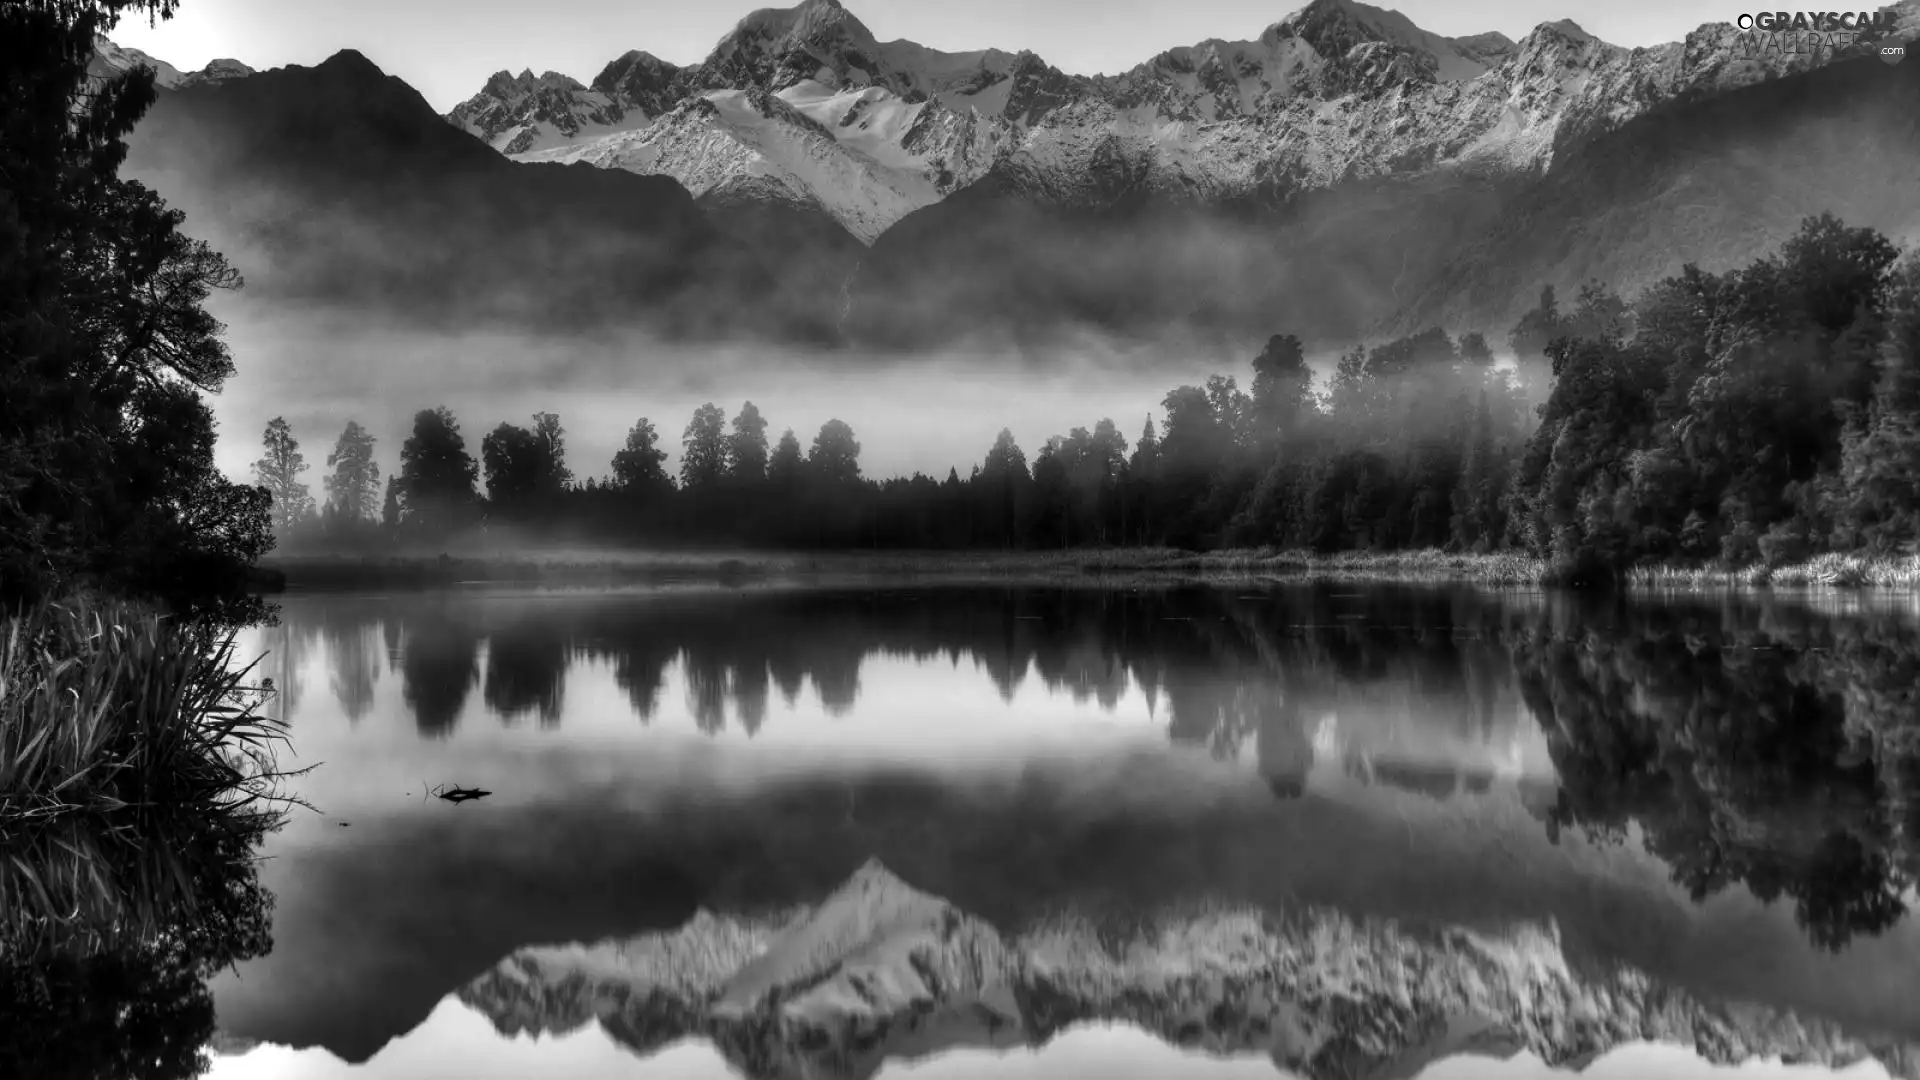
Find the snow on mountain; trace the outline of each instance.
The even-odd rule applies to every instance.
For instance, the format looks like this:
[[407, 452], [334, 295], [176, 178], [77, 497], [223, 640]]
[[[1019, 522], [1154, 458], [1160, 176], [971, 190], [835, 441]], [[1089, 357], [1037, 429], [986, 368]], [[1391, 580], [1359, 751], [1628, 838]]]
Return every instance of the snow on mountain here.
[[643, 51], [631, 50], [604, 67], [590, 85], [594, 91], [631, 109], [636, 108], [650, 116], [658, 116], [667, 112], [686, 95], [688, 84], [686, 70]]
[[520, 156], [525, 161], [585, 162], [601, 167], [672, 176], [697, 197], [752, 176], [769, 182], [758, 189], [799, 206], [819, 206], [866, 243], [909, 211], [936, 201], [941, 192], [924, 169], [879, 161], [836, 139], [825, 126], [781, 96], [757, 89], [711, 91], [685, 102], [651, 125], [588, 142]]
[[[793, 8], [751, 11], [697, 64], [684, 68], [635, 50], [610, 61], [588, 85], [562, 73], [498, 72], [445, 120], [514, 160], [578, 162], [674, 178], [698, 197], [763, 198], [830, 217], [865, 244], [905, 217], [991, 175], [1000, 186], [1044, 203], [1093, 206], [1144, 193], [1177, 201], [1269, 200], [1351, 181], [1453, 168], [1521, 174], [1545, 173], [1564, 150], [1672, 100], [1722, 92], [1826, 63], [1832, 55], [1780, 49], [1751, 56], [1730, 24], [1704, 25], [1679, 42], [1629, 50], [1599, 40], [1569, 21], [1542, 23], [1517, 42], [1495, 32], [1451, 39], [1423, 30], [1402, 14], [1353, 0], [1314, 0], [1247, 41], [1212, 40], [1168, 50], [1120, 74], [1086, 77], [1062, 73], [1032, 53], [991, 49], [951, 53], [905, 41], [882, 42], [837, 0], [806, 0]], [[251, 70], [227, 60], [192, 75], [102, 39], [95, 69], [105, 73], [151, 62], [164, 88], [243, 76]], [[1903, 37], [1920, 28], [1920, 0], [1902, 0]]]
[[881, 43], [835, 0], [808, 0], [794, 8], [750, 12], [698, 65], [683, 69], [636, 50], [612, 62], [587, 87], [563, 75], [496, 74], [482, 91], [447, 115], [449, 121], [516, 159], [588, 163], [673, 176], [698, 196], [753, 176], [755, 189], [787, 203], [818, 207], [866, 243], [901, 217], [980, 177], [1011, 147], [1014, 128], [1058, 101], [1067, 78], [1030, 55], [988, 50], [951, 54], [904, 41]]
[[745, 1076], [866, 1077], [889, 1059], [917, 1057], [959, 1045], [1038, 1045], [1077, 1022], [1124, 1022], [1214, 1054], [1266, 1053], [1283, 1069], [1317, 1080], [1372, 1074], [1449, 1055], [1532, 1052], [1553, 1066], [1576, 1064], [1628, 1041], [1680, 1043], [1719, 1065], [1771, 1057], [1839, 1067], [1872, 1057], [1900, 1078], [1920, 1076], [1920, 1048], [1898, 1039], [1845, 1031], [1828, 1020], [1753, 1004], [1709, 1001], [1632, 970], [1572, 965], [1553, 926], [1520, 925], [1500, 934], [1404, 927], [1319, 909], [1279, 913], [1230, 907], [1161, 912], [1118, 929], [1066, 913], [1007, 934], [870, 862], [817, 907], [786, 915], [734, 916], [703, 912], [677, 930], [591, 945], [520, 950], [460, 990], [457, 996], [508, 1034], [565, 1032], [593, 1022], [640, 1054], [689, 1035], [711, 1039]]
[[104, 37], [96, 37], [94, 57], [88, 69], [95, 77], [113, 77], [136, 66], [145, 65], [155, 70], [155, 84], [162, 89], [175, 89], [208, 83], [217, 83], [254, 74], [254, 70], [233, 59], [215, 59], [199, 72], [182, 72], [172, 65], [134, 48], [121, 46]]
[[1633, 50], [1604, 43], [1568, 21], [1543, 23], [1516, 44], [1496, 34], [1452, 41], [1425, 35], [1399, 16], [1341, 0], [1318, 0], [1249, 43], [1213, 42], [1164, 54], [1122, 76], [1100, 82], [1101, 94], [1058, 112], [1026, 134], [1000, 167], [1011, 184], [1044, 199], [1085, 199], [1112, 187], [1100, 174], [1122, 161], [1134, 186], [1176, 197], [1231, 198], [1268, 189], [1323, 188], [1353, 178], [1404, 174], [1440, 166], [1492, 167], [1513, 172], [1545, 171], [1560, 148], [1610, 129], [1669, 100], [1726, 91], [1825, 63], [1825, 55], [1780, 51], [1745, 58], [1730, 24], [1705, 25], [1680, 42]]
[[643, 126], [653, 118], [641, 108], [628, 106], [614, 96], [591, 89], [562, 74], [551, 72], [535, 77], [529, 69], [516, 76], [504, 70], [491, 76], [483, 90], [447, 114], [448, 121], [482, 139], [495, 149], [510, 156], [536, 152]]
[[1744, 58], [1732, 25], [1710, 23], [1678, 42], [1634, 50], [1606, 44], [1566, 20], [1542, 24], [1517, 42], [1495, 32], [1451, 39], [1421, 29], [1404, 15], [1353, 0], [1314, 0], [1249, 41], [1211, 40], [1168, 50], [1119, 75], [1084, 77], [1061, 73], [1030, 52], [945, 52], [905, 41], [881, 42], [836, 0], [807, 0], [795, 7], [750, 12], [698, 65], [682, 69], [642, 53], [627, 53], [586, 87], [564, 76], [499, 75], [448, 118], [508, 154], [664, 173], [702, 194], [742, 176], [772, 177], [777, 197], [819, 207], [867, 242], [901, 217], [995, 171], [1008, 183], [1047, 201], [1098, 201], [1126, 188], [1193, 200], [1228, 199], [1452, 165], [1530, 172], [1550, 168], [1557, 148], [1615, 126], [1677, 96], [1719, 92], [1825, 62], [1828, 56], [1784, 51]]
[[1503, 56], [1488, 40], [1500, 35], [1483, 35], [1463, 45], [1420, 29], [1400, 13], [1344, 0], [1317, 0], [1270, 27], [1256, 41], [1208, 41], [1167, 51], [1121, 75], [1094, 79], [1102, 96], [1120, 108], [1146, 117], [1211, 122], [1240, 117], [1264, 117], [1283, 111], [1287, 102], [1299, 96], [1331, 97], [1346, 89], [1338, 75], [1344, 69], [1382, 62], [1402, 79], [1418, 77], [1445, 82], [1463, 82], [1487, 73]]

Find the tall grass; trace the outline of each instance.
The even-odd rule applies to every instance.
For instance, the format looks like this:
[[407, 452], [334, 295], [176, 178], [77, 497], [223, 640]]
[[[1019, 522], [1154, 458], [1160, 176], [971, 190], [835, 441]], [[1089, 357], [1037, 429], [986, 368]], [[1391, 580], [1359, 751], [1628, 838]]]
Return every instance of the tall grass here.
[[287, 737], [283, 722], [259, 712], [271, 688], [251, 681], [253, 665], [236, 663], [233, 633], [164, 617], [129, 604], [81, 599], [38, 606], [0, 625], [0, 916], [0, 948], [29, 949], [62, 934], [103, 941], [156, 932], [202, 906], [201, 883], [217, 879], [228, 861], [247, 858], [262, 837], [280, 824], [289, 803], [275, 753]]
[[1726, 586], [1807, 586], [1913, 588], [1920, 587], [1920, 555], [1878, 556], [1826, 553], [1801, 562], [1771, 567], [1765, 565], [1686, 567], [1656, 566], [1634, 568], [1629, 575], [1631, 585], [1658, 588]]

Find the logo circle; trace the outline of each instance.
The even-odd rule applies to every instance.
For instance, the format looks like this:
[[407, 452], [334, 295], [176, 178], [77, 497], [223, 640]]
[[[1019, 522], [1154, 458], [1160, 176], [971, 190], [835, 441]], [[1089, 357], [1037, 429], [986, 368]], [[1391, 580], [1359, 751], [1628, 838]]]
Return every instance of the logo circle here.
[[1746, 31], [1753, 29], [1755, 20], [1753, 15], [1745, 13], [1738, 15], [1735, 21], [1735, 25], [1739, 30]]

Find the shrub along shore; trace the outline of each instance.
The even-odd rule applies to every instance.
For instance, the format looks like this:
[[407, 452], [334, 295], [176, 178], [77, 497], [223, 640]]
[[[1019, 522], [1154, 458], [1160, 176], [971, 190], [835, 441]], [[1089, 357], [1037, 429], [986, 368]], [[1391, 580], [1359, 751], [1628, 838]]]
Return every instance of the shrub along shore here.
[[281, 794], [275, 751], [287, 736], [282, 722], [259, 711], [269, 688], [254, 682], [251, 663], [236, 663], [233, 635], [198, 621], [168, 619], [134, 603], [82, 600], [36, 605], [0, 623], [0, 845], [17, 857], [0, 860], [0, 954], [31, 949], [72, 926], [137, 934], [158, 920], [142, 914], [164, 911], [194, 877], [194, 864], [216, 849], [243, 852], [280, 822], [288, 799]]

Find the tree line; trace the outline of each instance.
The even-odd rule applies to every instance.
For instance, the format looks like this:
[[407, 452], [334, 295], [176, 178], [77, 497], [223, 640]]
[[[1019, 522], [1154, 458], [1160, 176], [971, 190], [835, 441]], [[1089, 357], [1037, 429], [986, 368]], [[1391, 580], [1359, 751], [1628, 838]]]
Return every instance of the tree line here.
[[859, 439], [844, 421], [828, 420], [805, 448], [791, 429], [770, 443], [767, 417], [749, 400], [731, 418], [713, 402], [698, 407], [681, 432], [678, 476], [668, 474], [660, 430], [642, 416], [600, 475], [578, 480], [567, 462], [561, 419], [546, 411], [485, 433], [476, 459], [448, 408], [420, 411], [383, 490], [367, 431], [350, 421], [327, 458], [326, 500], [317, 506], [300, 476], [305, 462], [284, 419], [269, 423], [257, 480], [273, 494], [277, 527], [288, 546], [376, 548], [411, 542], [441, 543], [483, 528], [521, 538], [640, 545], [940, 549], [1145, 545], [1193, 548], [1272, 546], [1322, 551], [1439, 548], [1478, 552], [1513, 549], [1552, 558], [1565, 576], [1601, 576], [1641, 560], [1781, 562], [1828, 550], [1906, 550], [1920, 528], [1920, 265], [1879, 234], [1822, 215], [1751, 266], [1716, 275], [1689, 266], [1628, 302], [1596, 281], [1563, 306], [1550, 287], [1506, 335], [1512, 362], [1500, 362], [1484, 336], [1429, 330], [1341, 356], [1331, 377], [1318, 386], [1297, 337], [1276, 334], [1253, 359], [1246, 390], [1229, 374], [1171, 390], [1131, 441], [1111, 418], [1050, 438], [1031, 457], [1006, 429], [967, 472], [872, 479], [861, 472]]

